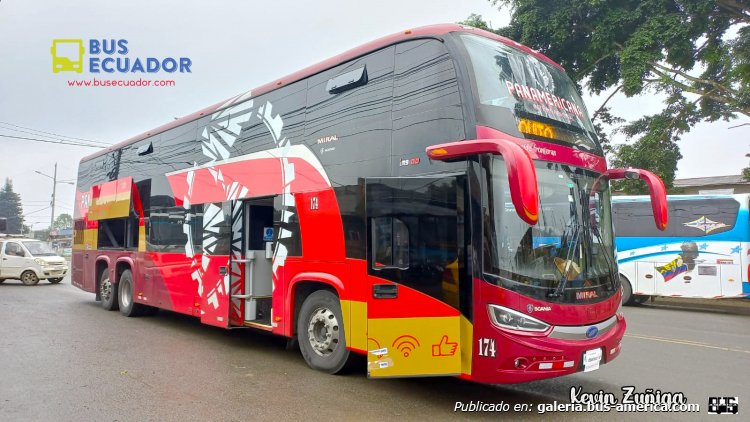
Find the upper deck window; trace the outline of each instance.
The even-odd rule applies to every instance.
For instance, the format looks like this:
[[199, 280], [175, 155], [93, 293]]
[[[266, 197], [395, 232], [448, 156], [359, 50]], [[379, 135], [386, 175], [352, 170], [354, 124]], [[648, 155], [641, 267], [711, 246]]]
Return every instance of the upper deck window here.
[[474, 84], [480, 110], [480, 123], [489, 124], [481, 119], [494, 120], [492, 114], [509, 114], [498, 109], [510, 110], [514, 118], [501, 124], [490, 125], [502, 131], [512, 134], [520, 133], [524, 136], [565, 143], [587, 151], [600, 153], [600, 148], [596, 140], [595, 132], [575, 85], [563, 71], [535, 57], [497, 41], [470, 34], [461, 34], [460, 38], [467, 51], [473, 71]]

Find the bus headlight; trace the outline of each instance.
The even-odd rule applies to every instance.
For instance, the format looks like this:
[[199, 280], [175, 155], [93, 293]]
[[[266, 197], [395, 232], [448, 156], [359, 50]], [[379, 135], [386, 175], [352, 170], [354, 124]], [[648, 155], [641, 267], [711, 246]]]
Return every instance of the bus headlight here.
[[498, 305], [489, 304], [488, 309], [490, 318], [493, 324], [499, 328], [521, 331], [534, 332], [543, 332], [549, 329], [550, 325], [527, 315], [521, 313]]

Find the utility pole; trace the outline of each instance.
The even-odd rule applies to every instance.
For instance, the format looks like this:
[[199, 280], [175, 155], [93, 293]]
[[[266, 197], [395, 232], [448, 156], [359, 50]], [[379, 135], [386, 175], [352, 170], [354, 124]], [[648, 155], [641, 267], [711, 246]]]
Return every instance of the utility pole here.
[[51, 203], [51, 211], [50, 234], [53, 229], [54, 220], [55, 216], [55, 200], [57, 180], [56, 181], [57, 168], [57, 164], [56, 162], [54, 166], [53, 181], [53, 187]]
[[72, 180], [62, 181], [57, 181], [57, 163], [55, 163], [53, 177], [39, 171], [35, 171], [35, 173], [39, 174], [53, 180], [53, 188], [51, 202], [50, 204], [51, 208], [51, 217], [49, 230], [52, 231], [55, 217], [55, 208], [56, 186], [59, 183], [63, 183], [71, 185], [75, 184]]

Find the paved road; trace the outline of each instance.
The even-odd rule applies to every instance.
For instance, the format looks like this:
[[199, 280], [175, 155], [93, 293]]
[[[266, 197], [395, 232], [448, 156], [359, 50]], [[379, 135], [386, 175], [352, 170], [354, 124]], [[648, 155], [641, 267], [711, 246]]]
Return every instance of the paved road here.
[[[30, 288], [8, 280], [0, 288], [0, 420], [124, 421], [247, 420], [390, 420], [394, 418], [437, 420], [507, 418], [540, 419], [535, 406], [541, 403], [568, 402], [570, 386], [582, 386], [584, 391], [618, 393], [622, 385], [634, 385], [640, 392], [648, 388], [685, 393], [688, 402], [701, 404], [701, 413], [692, 417], [706, 419], [707, 396], [740, 396], [740, 415], [749, 413], [747, 387], [750, 371], [750, 319], [747, 315], [646, 306], [626, 309], [629, 327], [621, 357], [595, 372], [513, 386], [483, 386], [449, 378], [368, 380], [363, 371], [344, 376], [329, 376], [309, 369], [297, 351], [286, 351], [284, 339], [251, 331], [227, 331], [202, 325], [195, 319], [163, 311], [157, 317], [125, 318], [118, 313], [103, 311], [90, 295], [72, 287], [66, 279], [62, 285], [41, 284]], [[472, 402], [534, 404], [533, 411], [524, 413], [453, 413], [455, 401]], [[607, 416], [616, 419], [636, 418], [683, 420], [684, 414], [638, 415], [621, 413]], [[560, 413], [546, 416], [566, 420], [600, 420], [604, 415], [592, 413]]]

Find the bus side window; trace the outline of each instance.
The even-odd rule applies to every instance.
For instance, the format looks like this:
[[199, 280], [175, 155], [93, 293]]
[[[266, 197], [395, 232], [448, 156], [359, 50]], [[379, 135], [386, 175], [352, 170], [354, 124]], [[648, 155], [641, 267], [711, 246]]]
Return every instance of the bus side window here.
[[402, 220], [392, 217], [379, 217], [377, 218], [372, 218], [372, 241], [373, 259], [372, 268], [377, 269], [390, 268], [409, 269], [409, 231], [407, 226]]

